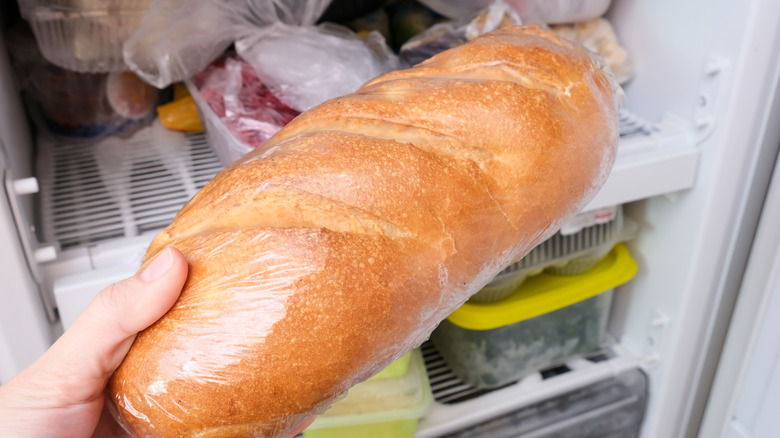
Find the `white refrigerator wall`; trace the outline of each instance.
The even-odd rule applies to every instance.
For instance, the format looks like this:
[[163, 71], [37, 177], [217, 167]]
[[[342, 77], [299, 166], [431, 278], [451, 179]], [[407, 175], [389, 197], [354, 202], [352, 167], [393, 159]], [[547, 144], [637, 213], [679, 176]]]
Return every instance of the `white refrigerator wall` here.
[[52, 331], [33, 272], [37, 272], [37, 267], [30, 264], [27, 257], [30, 252], [30, 227], [33, 207], [31, 197], [17, 197], [14, 182], [31, 176], [33, 150], [29, 136], [28, 126], [14, 82], [2, 37], [0, 37], [0, 241], [2, 245], [0, 252], [0, 383], [5, 382], [35, 359], [49, 346], [53, 339]]
[[633, 205], [628, 214], [642, 223], [642, 232], [632, 245], [641, 273], [618, 294], [616, 320], [611, 327], [621, 335], [621, 343], [643, 358], [650, 380], [650, 399], [642, 436], [663, 438], [695, 433], [723, 335], [742, 274], [777, 149], [777, 142], [767, 141], [767, 125], [776, 95], [780, 4], [773, 0], [745, 2], [673, 1], [641, 1], [619, 0], [611, 12], [618, 34], [634, 58], [637, 77], [626, 88], [629, 98], [627, 106], [650, 118], [665, 116], [682, 119], [691, 127], [691, 139], [699, 144], [701, 156], [694, 188], [672, 197], [653, 198]]

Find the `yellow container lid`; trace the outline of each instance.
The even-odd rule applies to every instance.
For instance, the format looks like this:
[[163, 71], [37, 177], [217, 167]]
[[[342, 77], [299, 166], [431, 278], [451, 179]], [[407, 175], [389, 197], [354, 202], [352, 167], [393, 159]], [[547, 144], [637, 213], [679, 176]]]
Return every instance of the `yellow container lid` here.
[[467, 302], [449, 316], [448, 320], [455, 325], [471, 330], [489, 330], [505, 326], [551, 312], [597, 295], [627, 282], [636, 275], [637, 265], [624, 244], [618, 243], [608, 255], [589, 271], [580, 275], [566, 276], [544, 273], [531, 277], [522, 284], [509, 296], [499, 301], [487, 303], [477, 303]]

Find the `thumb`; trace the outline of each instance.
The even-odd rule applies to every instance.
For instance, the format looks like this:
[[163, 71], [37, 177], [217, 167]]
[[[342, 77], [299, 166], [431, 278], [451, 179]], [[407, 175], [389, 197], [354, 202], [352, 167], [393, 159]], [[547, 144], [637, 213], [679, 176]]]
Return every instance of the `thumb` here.
[[[178, 298], [187, 277], [188, 267], [184, 256], [175, 248], [167, 248], [159, 253], [142, 271], [132, 277], [112, 285], [101, 291], [74, 323], [47, 352], [49, 359], [58, 365], [61, 375], [67, 375], [82, 383], [83, 387], [102, 391], [109, 377], [121, 363], [128, 351], [137, 333], [154, 323], [170, 309]], [[83, 394], [87, 399], [97, 394]]]

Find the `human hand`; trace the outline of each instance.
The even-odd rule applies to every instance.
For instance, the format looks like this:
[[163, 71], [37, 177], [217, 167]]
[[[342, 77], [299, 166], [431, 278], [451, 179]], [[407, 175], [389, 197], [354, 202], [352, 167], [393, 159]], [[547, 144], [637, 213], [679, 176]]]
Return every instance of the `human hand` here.
[[[169, 248], [160, 253], [142, 272], [130, 278], [112, 285], [100, 292], [69, 329], [36, 361], [0, 388], [0, 437], [24, 438], [29, 437], [124, 437], [128, 436], [104, 409], [104, 392], [108, 380], [127, 354], [137, 333], [154, 323], [172, 307], [179, 295], [187, 277], [188, 267], [184, 257], [177, 249]], [[289, 436], [293, 436], [311, 423], [312, 418]]]
[[74, 323], [40, 358], [0, 388], [0, 437], [89, 437], [95, 432], [96, 436], [122, 436], [120, 427], [107, 422], [111, 417], [106, 414], [100, 428], [96, 431], [104, 403], [104, 391], [109, 378], [125, 357], [137, 333], [158, 320], [176, 301], [186, 280], [188, 269], [186, 260], [179, 251], [169, 248], [160, 253], [142, 272], [130, 278], [112, 285], [101, 291]]

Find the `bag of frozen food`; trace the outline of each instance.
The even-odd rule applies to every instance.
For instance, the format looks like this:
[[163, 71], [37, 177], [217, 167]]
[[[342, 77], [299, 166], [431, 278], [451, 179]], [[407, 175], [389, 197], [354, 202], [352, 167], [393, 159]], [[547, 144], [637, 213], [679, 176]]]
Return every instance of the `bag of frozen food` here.
[[278, 99], [258, 77], [251, 65], [236, 56], [229, 56], [212, 63], [203, 71], [193, 77], [193, 82], [200, 95], [199, 100], [207, 105], [213, 113], [238, 141], [249, 147], [256, 147], [272, 136], [300, 113], [288, 107]]
[[278, 23], [293, 25], [313, 25], [329, 4], [331, 0], [222, 0], [218, 1], [154, 0], [144, 18], [140, 27], [125, 43], [123, 49], [124, 59], [129, 68], [150, 84], [160, 88], [185, 79], [202, 70], [212, 61], [220, 56], [240, 35]]
[[293, 26], [277, 23], [262, 31], [253, 32], [236, 42], [236, 52], [253, 66], [258, 76], [283, 103], [299, 111], [304, 111], [332, 98], [351, 93], [376, 76], [398, 68], [398, 57], [392, 53], [380, 32], [370, 32], [361, 37], [345, 27], [327, 23], [317, 26]]
[[611, 23], [602, 17], [597, 19], [572, 24], [551, 26], [551, 30], [562, 37], [581, 44], [588, 49], [601, 55], [620, 84], [624, 83], [631, 78], [632, 70], [627, 51], [619, 42]]
[[439, 23], [422, 32], [403, 44], [400, 51], [400, 59], [403, 67], [411, 67], [439, 53], [462, 44], [484, 34], [498, 29], [505, 26], [520, 25], [522, 21], [515, 11], [506, 3], [502, 0], [496, 0], [486, 8], [465, 19]]
[[[508, 3], [526, 23], [569, 23], [587, 20], [602, 16], [610, 6], [611, 0], [507, 0]], [[450, 18], [457, 19], [467, 17], [491, 4], [491, 0], [418, 0], [422, 3], [437, 12]]]

